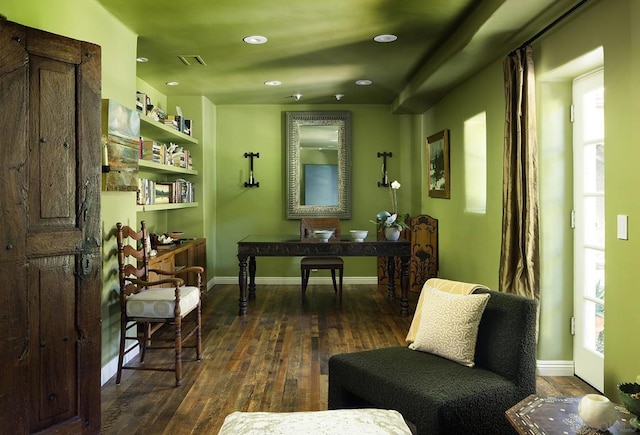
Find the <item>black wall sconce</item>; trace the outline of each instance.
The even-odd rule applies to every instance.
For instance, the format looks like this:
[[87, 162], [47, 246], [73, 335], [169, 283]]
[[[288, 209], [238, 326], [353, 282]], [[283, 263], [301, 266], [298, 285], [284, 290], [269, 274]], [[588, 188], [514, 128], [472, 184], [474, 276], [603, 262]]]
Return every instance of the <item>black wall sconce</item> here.
[[245, 188], [246, 187], [259, 187], [259, 182], [255, 182], [254, 173], [254, 157], [259, 158], [259, 153], [255, 153], [249, 152], [251, 153], [244, 153], [244, 157], [250, 159], [250, 174], [249, 181], [244, 183]]
[[392, 156], [392, 152], [381, 152], [383, 153], [378, 152], [377, 155], [378, 158], [382, 157], [383, 159], [382, 172], [382, 181], [377, 183], [379, 188], [380, 187], [388, 187], [389, 185], [387, 173], [387, 157], [391, 158]]

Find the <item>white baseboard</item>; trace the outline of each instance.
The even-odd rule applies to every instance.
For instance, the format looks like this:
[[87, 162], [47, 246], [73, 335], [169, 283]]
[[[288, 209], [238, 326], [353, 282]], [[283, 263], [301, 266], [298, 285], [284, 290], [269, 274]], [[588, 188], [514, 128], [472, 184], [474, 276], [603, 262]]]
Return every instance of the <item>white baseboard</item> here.
[[537, 360], [537, 374], [540, 376], [574, 376], [574, 361], [556, 360]]
[[[256, 285], [296, 285], [301, 284], [301, 277], [256, 277]], [[343, 284], [364, 284], [373, 285], [377, 284], [378, 280], [377, 276], [373, 276], [371, 277], [345, 277], [343, 280]], [[221, 277], [215, 277], [209, 288], [214, 284], [238, 284], [238, 276], [223, 276]], [[315, 277], [312, 275], [309, 282], [314, 283], [331, 285], [332, 281], [331, 276], [321, 276]]]

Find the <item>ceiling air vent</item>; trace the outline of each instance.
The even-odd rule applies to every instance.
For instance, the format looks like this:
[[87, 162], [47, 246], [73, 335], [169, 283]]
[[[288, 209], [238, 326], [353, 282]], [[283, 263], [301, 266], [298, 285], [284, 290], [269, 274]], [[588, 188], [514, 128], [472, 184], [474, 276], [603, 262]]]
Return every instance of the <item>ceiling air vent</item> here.
[[179, 60], [185, 65], [188, 66], [204, 66], [208, 65], [206, 63], [200, 55], [178, 55]]

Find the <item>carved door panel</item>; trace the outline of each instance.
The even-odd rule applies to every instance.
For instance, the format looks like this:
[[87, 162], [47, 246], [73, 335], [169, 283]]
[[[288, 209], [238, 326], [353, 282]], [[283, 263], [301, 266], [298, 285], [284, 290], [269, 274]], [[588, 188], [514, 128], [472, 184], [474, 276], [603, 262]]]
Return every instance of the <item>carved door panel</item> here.
[[0, 396], [0, 420], [15, 433], [31, 433], [55, 426], [57, 431], [69, 433], [99, 433], [100, 424], [101, 255], [100, 202], [100, 47], [7, 22], [0, 21], [0, 132], [0, 199], [2, 203], [3, 223], [0, 239], [0, 274], [11, 283], [0, 290], [0, 349], [2, 392]]
[[0, 120], [0, 211], [2, 218], [0, 233], [0, 275], [5, 283], [0, 288], [0, 390], [0, 420], [5, 428], [17, 428], [17, 433], [25, 431], [24, 418], [20, 411], [29, 409], [28, 397], [24, 392], [28, 371], [28, 356], [29, 334], [26, 282], [27, 265], [26, 258], [26, 220], [24, 191], [27, 184], [27, 149], [26, 134], [28, 74], [26, 53], [22, 50], [5, 50], [11, 44], [12, 38], [25, 39], [25, 30], [17, 27], [4, 25], [0, 23]]

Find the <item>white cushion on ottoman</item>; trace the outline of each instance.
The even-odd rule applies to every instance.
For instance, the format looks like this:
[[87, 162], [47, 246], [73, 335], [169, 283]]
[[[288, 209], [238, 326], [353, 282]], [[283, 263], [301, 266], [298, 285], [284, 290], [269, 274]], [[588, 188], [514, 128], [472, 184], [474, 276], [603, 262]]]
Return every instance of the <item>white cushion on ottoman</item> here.
[[326, 435], [335, 434], [372, 435], [376, 434], [385, 435], [391, 434], [406, 435], [412, 435], [401, 414], [393, 410], [371, 409], [346, 409], [325, 411], [280, 413], [272, 412], [234, 412], [226, 417], [218, 435], [241, 435], [290, 434], [321, 434]]

